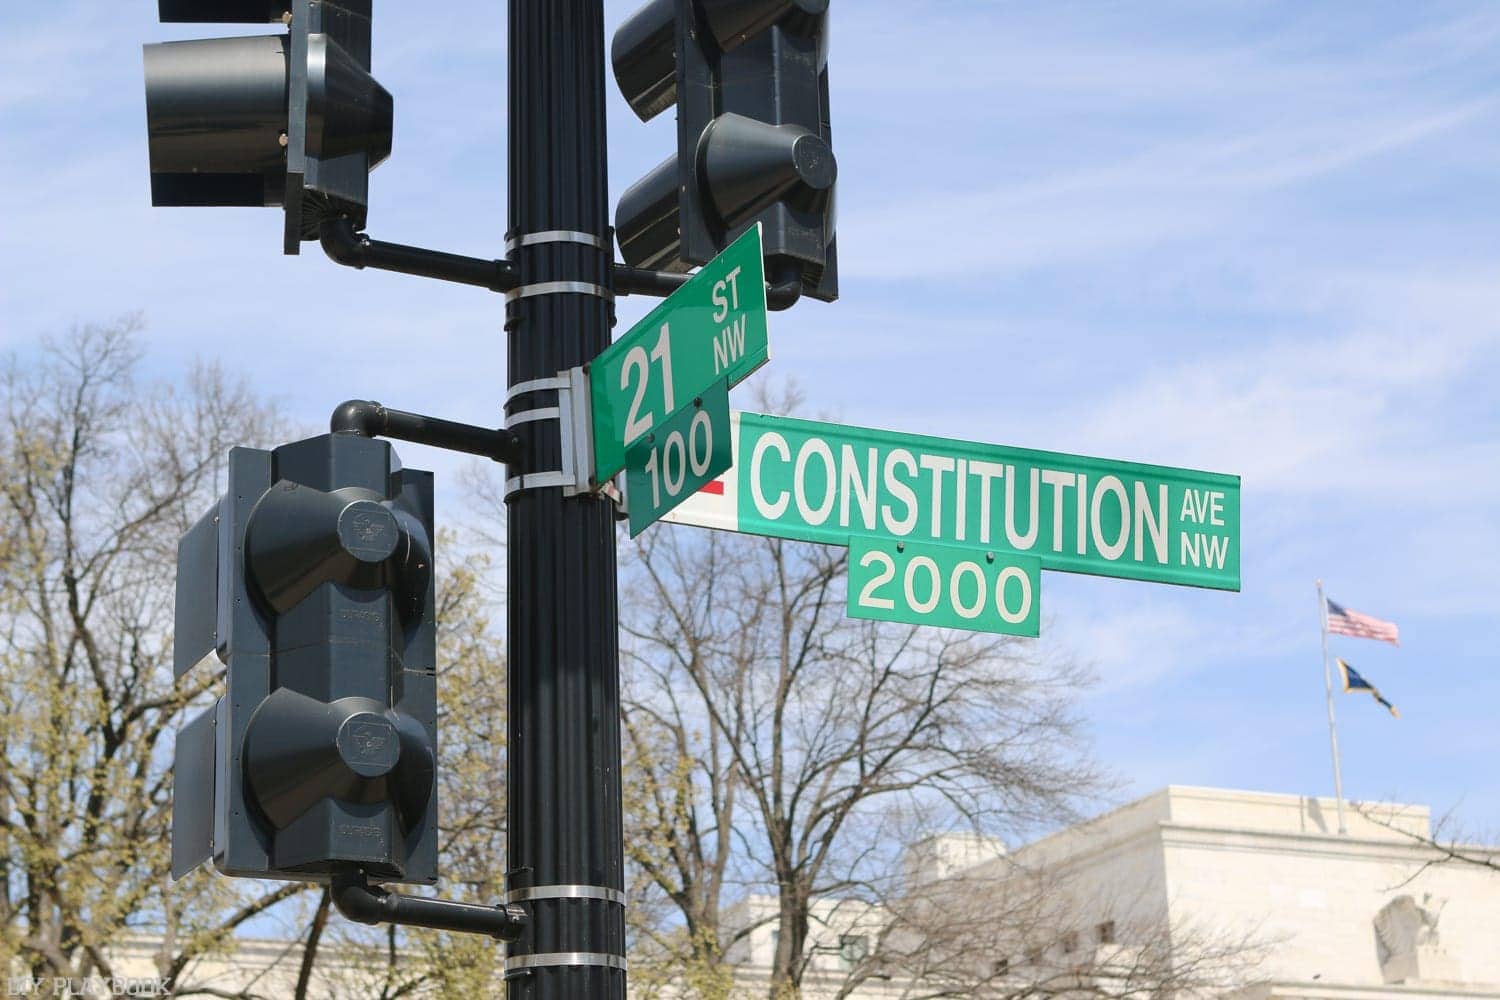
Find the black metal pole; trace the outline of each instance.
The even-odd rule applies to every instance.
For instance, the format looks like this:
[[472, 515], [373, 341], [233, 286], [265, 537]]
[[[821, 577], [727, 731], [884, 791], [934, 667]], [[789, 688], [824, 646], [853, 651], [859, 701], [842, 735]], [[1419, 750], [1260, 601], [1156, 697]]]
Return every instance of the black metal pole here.
[[511, 1000], [624, 1000], [625, 992], [615, 521], [611, 502], [594, 495], [567, 497], [540, 474], [563, 467], [558, 420], [545, 416], [558, 395], [552, 387], [517, 388], [590, 361], [608, 344], [613, 320], [613, 277], [606, 166], [603, 0], [509, 0], [509, 258], [518, 284], [506, 294], [509, 359], [507, 415], [521, 442], [520, 466], [526, 474], [508, 497], [509, 788], [507, 902], [523, 902], [532, 912], [526, 931], [507, 951], [507, 992]]

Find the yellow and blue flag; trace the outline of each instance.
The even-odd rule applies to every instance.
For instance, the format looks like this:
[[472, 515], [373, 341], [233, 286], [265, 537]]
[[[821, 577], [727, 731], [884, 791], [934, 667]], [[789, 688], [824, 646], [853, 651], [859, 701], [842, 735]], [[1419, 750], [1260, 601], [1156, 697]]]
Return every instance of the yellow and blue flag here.
[[1348, 692], [1354, 692], [1361, 691], [1368, 692], [1375, 700], [1388, 709], [1393, 717], [1400, 718], [1399, 712], [1395, 706], [1383, 696], [1375, 686], [1368, 681], [1354, 668], [1341, 658], [1335, 658], [1343, 679], [1343, 691]]

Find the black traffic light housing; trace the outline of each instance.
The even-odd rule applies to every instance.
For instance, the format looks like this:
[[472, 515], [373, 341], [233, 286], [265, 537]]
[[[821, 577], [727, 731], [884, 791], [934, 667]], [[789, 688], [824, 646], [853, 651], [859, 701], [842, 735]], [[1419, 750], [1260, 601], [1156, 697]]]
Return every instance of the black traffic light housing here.
[[159, 17], [163, 22], [285, 23], [286, 34], [168, 42], [145, 46], [146, 98], [153, 206], [285, 206], [284, 253], [297, 254], [302, 241], [316, 239], [321, 221], [347, 215], [359, 229], [365, 226], [369, 172], [390, 154], [393, 111], [392, 97], [371, 76], [371, 0], [159, 0]]
[[653, 0], [620, 26], [612, 43], [612, 63], [622, 94], [643, 121], [677, 104], [677, 155], [665, 161], [622, 194], [616, 213], [616, 234], [626, 263], [636, 267], [681, 271], [706, 263], [755, 222], [761, 222], [769, 276], [774, 282], [789, 275], [800, 279], [804, 293], [829, 302], [838, 297], [834, 197], [837, 169], [831, 146], [827, 66], [827, 0]]
[[215, 706], [179, 731], [174, 760], [172, 874], [178, 878], [208, 859], [225, 875], [324, 881], [353, 871], [386, 882], [431, 883], [437, 878], [436, 712], [432, 474], [400, 468], [389, 443], [346, 433], [325, 435], [266, 451], [238, 447], [230, 452], [228, 493], [180, 540], [174, 664], [179, 677], [205, 660], [225, 666], [226, 689]]

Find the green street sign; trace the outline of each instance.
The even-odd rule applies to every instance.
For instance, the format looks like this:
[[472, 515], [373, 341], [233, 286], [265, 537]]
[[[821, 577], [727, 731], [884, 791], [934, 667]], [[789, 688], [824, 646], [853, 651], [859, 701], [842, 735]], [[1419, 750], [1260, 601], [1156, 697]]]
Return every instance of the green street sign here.
[[626, 448], [659, 425], [667, 417], [718, 382], [739, 383], [769, 359], [764, 273], [759, 223], [745, 233], [595, 359], [589, 367], [596, 484], [605, 482], [625, 466]]
[[732, 471], [671, 513], [670, 521], [844, 546], [853, 535], [976, 547], [1037, 556], [1045, 569], [1228, 590], [1240, 588], [1240, 480], [1235, 476], [838, 425], [816, 421], [731, 412]]
[[854, 535], [849, 539], [850, 555], [847, 607], [849, 617], [1037, 637], [1040, 631], [1040, 561], [1037, 557], [975, 548]]
[[635, 536], [731, 467], [730, 425], [727, 381], [720, 381], [703, 392], [689, 404], [669, 416], [627, 449], [626, 474], [630, 535]]

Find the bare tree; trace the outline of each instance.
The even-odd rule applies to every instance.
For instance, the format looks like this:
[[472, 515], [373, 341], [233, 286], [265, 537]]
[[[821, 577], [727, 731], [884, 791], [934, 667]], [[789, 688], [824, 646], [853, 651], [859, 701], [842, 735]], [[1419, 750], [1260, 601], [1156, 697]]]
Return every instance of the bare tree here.
[[1011, 831], [1073, 815], [1072, 803], [1100, 788], [1100, 776], [1083, 751], [1069, 701], [1087, 677], [1071, 663], [1038, 661], [1024, 643], [995, 637], [852, 621], [843, 616], [846, 551], [773, 540], [754, 540], [669, 529], [653, 533], [637, 551], [622, 630], [629, 639], [624, 722], [632, 776], [630, 859], [641, 874], [640, 897], [666, 902], [672, 919], [632, 930], [652, 946], [644, 952], [708, 980], [706, 995], [721, 995], [723, 958], [753, 927], [727, 927], [722, 916], [732, 900], [760, 887], [776, 897], [776, 948], [769, 993], [774, 998], [796, 996], [813, 957], [807, 948], [815, 901], [835, 895], [889, 895], [903, 819], [916, 815], [935, 825]]
[[1392, 888], [1407, 886], [1431, 867], [1450, 865], [1464, 866], [1500, 874], [1500, 846], [1484, 846], [1486, 841], [1493, 845], [1500, 842], [1500, 838], [1479, 836], [1464, 828], [1453, 811], [1446, 812], [1429, 825], [1425, 820], [1425, 809], [1421, 824], [1410, 823], [1410, 815], [1387, 803], [1353, 802], [1354, 811], [1365, 820], [1399, 835], [1408, 844], [1421, 850], [1423, 857], [1413, 872]]
[[302, 890], [298, 885], [232, 885], [199, 875], [166, 887], [170, 791], [169, 738], [187, 708], [221, 678], [200, 671], [176, 685], [170, 666], [175, 541], [214, 496], [217, 458], [232, 444], [266, 442], [277, 428], [269, 409], [212, 365], [196, 367], [182, 389], [136, 386], [138, 316], [107, 324], [82, 326], [44, 344], [26, 365], [12, 358], [0, 374], [0, 467], [0, 559], [0, 780], [0, 953], [39, 977], [112, 976], [108, 945], [127, 930], [149, 927], [162, 932], [158, 969], [181, 996], [193, 992], [182, 976], [195, 957], [225, 948], [234, 931]]
[[1034, 867], [1006, 857], [910, 885], [869, 910], [857, 926], [871, 933], [869, 946], [851, 960], [832, 994], [841, 1000], [874, 980], [888, 984], [887, 995], [916, 1000], [946, 997], [978, 997], [1012, 1000], [1066, 996], [1104, 1000], [1221, 993], [1250, 983], [1266, 948], [1255, 927], [1231, 932], [1169, 922], [1159, 902], [1121, 895], [1115, 888], [1082, 885], [1063, 867]]
[[[735, 939], [724, 939], [720, 923], [726, 878], [737, 847], [734, 828], [743, 780], [735, 761], [734, 746], [750, 737], [740, 718], [727, 718], [728, 730], [711, 723], [702, 711], [702, 693], [685, 687], [681, 663], [703, 671], [718, 661], [720, 642], [741, 638], [728, 630], [720, 637], [713, 621], [720, 604], [710, 592], [704, 600], [675, 603], [670, 617], [679, 643], [673, 655], [661, 661], [652, 656], [654, 641], [633, 657], [626, 648], [622, 718], [624, 756], [626, 853], [634, 879], [627, 913], [633, 937], [632, 984], [646, 996], [683, 990], [707, 1000], [729, 996], [733, 979], [724, 954]], [[719, 583], [723, 546], [709, 543], [698, 555], [705, 561], [693, 568], [691, 553], [674, 544], [658, 547], [647, 542], [640, 565], [651, 586], [632, 606], [642, 615], [634, 623], [627, 617], [624, 631], [666, 638], [666, 608], [654, 608], [654, 601], [686, 573], [711, 586]]]

